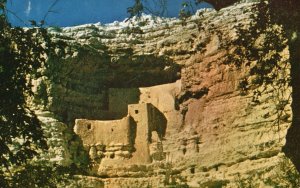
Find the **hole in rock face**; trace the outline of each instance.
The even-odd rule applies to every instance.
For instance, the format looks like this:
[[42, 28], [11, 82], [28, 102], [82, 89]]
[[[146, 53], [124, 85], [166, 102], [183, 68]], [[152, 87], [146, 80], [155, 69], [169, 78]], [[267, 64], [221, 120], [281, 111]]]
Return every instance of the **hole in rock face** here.
[[191, 174], [194, 174], [195, 172], [195, 167], [191, 167], [190, 170]]
[[135, 114], [138, 114], [140, 112], [137, 110], [135, 110]]
[[115, 158], [115, 154], [113, 152], [110, 156], [111, 159], [114, 159]]
[[187, 150], [186, 149], [185, 147], [182, 151], [185, 156]]
[[112, 128], [111, 131], [112, 132], [115, 130]]
[[89, 131], [92, 127], [90, 123], [88, 125], [87, 123], [87, 128]]

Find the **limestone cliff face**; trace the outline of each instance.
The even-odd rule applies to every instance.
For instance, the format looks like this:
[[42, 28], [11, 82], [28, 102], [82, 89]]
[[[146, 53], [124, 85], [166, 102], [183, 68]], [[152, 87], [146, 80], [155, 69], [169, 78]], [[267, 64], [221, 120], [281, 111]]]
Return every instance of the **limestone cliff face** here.
[[[237, 187], [236, 182], [237, 177], [245, 178], [251, 176], [262, 188], [267, 186], [263, 180], [275, 174], [274, 170], [283, 155], [281, 151], [285, 141], [285, 137], [292, 118], [291, 103], [291, 88], [287, 85], [276, 87], [281, 77], [289, 76], [289, 68], [281, 69], [272, 86], [250, 86], [249, 91], [245, 92], [240, 88], [240, 81], [249, 76], [249, 68], [243, 64], [240, 68], [226, 63], [228, 54], [234, 47], [228, 48], [228, 44], [237, 37], [234, 27], [239, 24], [247, 25], [250, 21], [252, 3], [242, 3], [219, 11], [207, 10], [201, 11], [184, 23], [176, 19], [156, 20], [149, 18], [133, 24], [129, 22], [115, 23], [103, 26], [98, 24], [51, 30], [57, 39], [63, 39], [71, 45], [65, 50], [69, 55], [64, 59], [49, 58], [49, 68], [44, 71], [45, 77], [38, 83], [44, 83], [47, 96], [38, 100], [64, 122], [73, 127], [77, 118], [76, 129], [88, 132], [77, 132], [94, 165], [99, 165], [90, 172], [94, 182], [104, 182], [103, 187], [158, 187], [168, 184], [187, 184], [192, 187], [215, 187], [219, 185], [230, 187]], [[110, 142], [100, 143], [102, 139], [108, 140], [108, 132], [113, 130], [114, 123], [126, 118], [132, 117], [135, 123], [126, 123], [126, 135], [131, 134], [129, 127], [136, 126], [135, 134], [122, 143]], [[147, 112], [150, 119], [160, 118], [158, 114], [162, 114], [162, 120], [145, 123], [146, 128], [141, 130], [136, 115], [140, 110], [126, 112], [128, 104], [148, 104], [149, 102], [159, 113]], [[142, 150], [147, 153], [148, 161], [129, 159]], [[110, 124], [103, 129], [98, 127], [106, 135], [96, 134], [90, 126], [104, 126]], [[126, 151], [126, 158], [115, 153], [124, 153], [122, 149], [126, 144], [133, 148]], [[254, 99], [258, 90], [262, 91], [259, 104]], [[288, 59], [288, 52], [282, 51], [282, 60]], [[162, 122], [165, 122], [164, 133], [160, 133]], [[117, 142], [122, 142], [121, 136], [116, 136]], [[41, 93], [43, 88], [40, 84], [37, 91]], [[103, 148], [114, 148], [118, 146], [117, 150], [111, 149], [107, 151]], [[98, 138], [93, 141], [89, 134]], [[138, 135], [140, 129], [145, 137]], [[123, 135], [119, 132], [113, 135]], [[149, 114], [155, 114], [150, 118]]]

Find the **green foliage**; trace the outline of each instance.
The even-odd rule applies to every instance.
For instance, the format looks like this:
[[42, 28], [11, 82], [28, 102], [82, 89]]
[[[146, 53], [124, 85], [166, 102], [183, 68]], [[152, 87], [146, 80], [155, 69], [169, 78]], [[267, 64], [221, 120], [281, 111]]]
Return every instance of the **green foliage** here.
[[[230, 63], [234, 63], [237, 67], [241, 67], [243, 63], [247, 63], [246, 65], [250, 67], [250, 75], [258, 76], [253, 83], [258, 85], [262, 85], [264, 83], [269, 84], [273, 82], [274, 75], [271, 74], [274, 69], [276, 68], [280, 69], [281, 56], [280, 54], [284, 49], [287, 45], [286, 41], [284, 37], [284, 31], [278, 26], [274, 25], [275, 23], [270, 20], [269, 8], [265, 2], [260, 3], [252, 7], [252, 12], [255, 12], [257, 14], [252, 14], [251, 19], [252, 20], [249, 26], [245, 26], [240, 24], [235, 27], [238, 35], [237, 39], [233, 41], [232, 46], [236, 47], [234, 51], [230, 54], [227, 61]], [[252, 67], [251, 62], [256, 60], [256, 65]]]
[[135, 2], [133, 6], [128, 8], [127, 11], [130, 15], [130, 18], [135, 17], [133, 16], [137, 16], [140, 17], [142, 14], [144, 10], [144, 8], [143, 4], [141, 0], [135, 0]]
[[221, 188], [226, 186], [229, 182], [228, 180], [211, 180], [207, 181], [203, 183], [199, 183], [199, 187], [202, 188], [202, 187], [205, 188]]
[[[12, 173], [11, 177], [7, 179], [7, 183], [4, 187], [23, 188], [46, 188], [69, 187], [82, 187], [85, 185], [76, 184], [82, 179], [75, 176], [75, 174], [80, 174], [78, 173], [85, 174], [82, 169], [77, 168], [75, 165], [68, 166], [64, 166], [53, 164], [52, 162], [39, 160], [39, 161], [32, 162], [21, 166], [16, 167], [10, 172]], [[3, 187], [3, 185], [0, 181], [0, 187]]]
[[189, 188], [188, 184], [185, 182], [187, 182], [185, 178], [181, 176], [180, 171], [173, 169], [173, 167], [172, 163], [167, 162], [164, 167], [165, 171], [165, 173], [164, 186], [168, 188]]
[[39, 77], [38, 70], [45, 61], [45, 56], [48, 52], [48, 38], [46, 30], [34, 28], [25, 30], [21, 28], [11, 28], [2, 18], [0, 29], [0, 64], [1, 68], [0, 77], [0, 133], [0, 165], [4, 166], [7, 170], [11, 165], [18, 165], [33, 157], [36, 153], [37, 148], [46, 148], [46, 144], [43, 138], [41, 127], [36, 115], [26, 106], [26, 98], [32, 95], [30, 79], [28, 75]]
[[242, 178], [240, 174], [239, 173], [235, 179], [235, 184], [237, 188], [255, 188], [259, 187], [259, 182], [255, 182], [254, 175], [254, 174], [251, 175], [246, 178]]
[[142, 15], [142, 13], [149, 14], [157, 16], [165, 16], [167, 12], [167, 4], [168, 0], [134, 0], [135, 2], [132, 6], [127, 9], [127, 11], [130, 15], [129, 19], [135, 16], [139, 19]]
[[139, 27], [127, 27], [123, 29], [122, 32], [122, 33], [130, 35], [131, 34], [143, 34], [143, 30]]
[[[38, 151], [46, 150], [47, 146], [40, 123], [37, 117], [27, 104], [28, 99], [33, 96], [31, 81], [40, 77], [40, 68], [45, 65], [47, 56], [53, 51], [52, 43], [46, 29], [37, 27], [29, 28], [25, 28], [13, 27], [8, 23], [6, 14], [8, 10], [5, 9], [6, 0], [1, 0], [0, 3], [0, 90], [0, 183], [1, 187], [35, 187], [30, 186], [34, 178], [41, 178], [36, 183], [41, 185], [50, 173], [45, 173], [51, 169], [46, 166], [43, 167], [29, 166], [28, 163], [33, 157], [38, 155]], [[45, 88], [39, 88], [40, 92], [44, 92]], [[23, 170], [15, 172], [18, 167]], [[31, 22], [35, 27], [39, 24]], [[40, 93], [42, 98], [44, 94]]]
[[285, 108], [289, 103], [289, 98], [285, 94], [291, 83], [291, 78], [289, 74], [290, 70], [288, 59], [283, 58], [282, 53], [287, 47], [287, 43], [286, 34], [282, 27], [276, 23], [272, 17], [270, 8], [267, 2], [261, 1], [261, 2], [252, 6], [250, 10], [256, 14], [251, 14], [251, 21], [248, 25], [240, 24], [235, 27], [237, 34], [236, 38], [229, 47], [227, 50], [234, 49], [227, 57], [227, 63], [233, 64], [238, 68], [245, 68], [249, 70], [249, 76], [241, 79], [239, 87], [241, 91], [241, 95], [245, 95], [250, 94], [248, 89], [254, 90], [252, 100], [252, 105], [260, 104], [262, 103], [261, 98], [262, 94], [268, 91], [272, 90], [272, 99], [276, 108], [277, 119], [273, 124], [277, 126], [279, 131], [279, 126], [283, 121], [287, 121], [289, 115], [285, 112]]
[[12, 178], [10, 181], [10, 186], [16, 188], [21, 188], [25, 187], [36, 188], [44, 187], [51, 188], [55, 188], [59, 185], [64, 185], [68, 184], [68, 183], [72, 177], [70, 174], [72, 171], [71, 169], [66, 167], [60, 166], [52, 166], [48, 164], [44, 163], [46, 164], [27, 164], [15, 170], [13, 174]]
[[293, 164], [288, 158], [284, 157], [280, 160], [280, 161], [277, 167], [276, 169], [275, 167], [275, 172], [274, 176], [270, 177], [265, 180], [265, 184], [269, 185], [276, 188], [297, 187], [299, 187], [300, 185], [300, 175]]
[[191, 14], [194, 14], [195, 13], [192, 2], [190, 1], [184, 1], [181, 6], [182, 6], [181, 10], [179, 12], [179, 20], [180, 18], [183, 22], [183, 26], [185, 23], [186, 19], [187, 19], [193, 15]]
[[45, 107], [46, 107], [49, 101], [48, 99], [47, 86], [45, 82], [46, 81], [42, 81], [39, 85], [37, 89], [37, 91], [34, 96], [34, 101], [36, 104], [40, 104], [44, 106]]

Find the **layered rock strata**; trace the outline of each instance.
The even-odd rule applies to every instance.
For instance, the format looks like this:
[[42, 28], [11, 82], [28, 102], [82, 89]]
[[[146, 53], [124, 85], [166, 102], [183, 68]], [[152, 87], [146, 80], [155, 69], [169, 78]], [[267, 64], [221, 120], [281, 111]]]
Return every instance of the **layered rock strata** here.
[[[228, 54], [235, 46], [228, 48], [228, 44], [237, 37], [235, 26], [240, 25], [245, 26], [251, 22], [251, 3], [242, 3], [219, 11], [207, 10], [200, 11], [185, 22], [174, 19], [159, 20], [145, 17], [139, 22], [116, 22], [109, 25], [93, 24], [50, 31], [56, 38], [67, 41], [70, 46], [65, 50], [69, 55], [64, 59], [49, 58], [49, 68], [44, 71], [45, 77], [38, 82], [46, 85], [46, 101], [41, 99], [47, 108], [69, 125], [73, 126], [76, 120], [75, 132], [79, 135], [91, 159], [96, 166], [91, 172], [93, 181], [103, 182], [105, 188], [122, 187], [159, 187], [172, 184], [182, 185], [186, 184], [192, 187], [215, 187], [219, 185], [230, 187], [237, 187], [237, 178], [246, 178], [251, 176], [260, 187], [267, 187], [265, 180], [275, 174], [274, 169], [284, 155], [281, 151], [285, 141], [286, 132], [290, 125], [292, 116], [290, 95], [292, 90], [287, 84], [276, 87], [281, 77], [289, 77], [289, 68], [285, 67], [278, 72], [273, 84], [259, 87], [254, 85], [245, 93], [240, 87], [240, 81], [246, 78], [252, 79], [249, 75], [249, 67], [244, 65], [237, 67], [226, 62]], [[151, 120], [145, 123], [146, 131], [139, 133], [139, 122], [148, 120], [144, 117], [135, 117], [136, 111], [126, 107], [131, 104], [142, 105], [150, 104], [160, 113], [152, 113]], [[132, 160], [139, 153], [147, 152], [146, 161], [141, 154], [138, 159]], [[256, 91], [262, 91], [259, 97], [260, 103], [254, 100]], [[289, 55], [286, 50], [282, 52], [282, 61], [286, 60]], [[165, 125], [163, 135], [159, 130]], [[111, 134], [112, 129], [120, 132]], [[81, 127], [87, 129], [82, 132]], [[36, 91], [42, 91], [42, 87]]]

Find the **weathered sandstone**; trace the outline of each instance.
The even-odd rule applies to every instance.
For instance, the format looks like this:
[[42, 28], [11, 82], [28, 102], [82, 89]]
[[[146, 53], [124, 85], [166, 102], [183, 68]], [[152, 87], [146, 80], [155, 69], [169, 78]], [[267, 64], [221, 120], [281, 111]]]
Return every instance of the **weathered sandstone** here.
[[[218, 11], [208, 10], [200, 11], [185, 23], [175, 19], [155, 20], [148, 18], [148, 25], [141, 26], [115, 22], [109, 25], [94, 24], [69, 28], [64, 28], [60, 31], [51, 31], [56, 38], [66, 40], [71, 45], [65, 51], [70, 55], [64, 59], [49, 58], [49, 68], [43, 71], [45, 78], [36, 82], [46, 84], [47, 101], [45, 107], [67, 124], [74, 129], [80, 140], [73, 144], [77, 152], [80, 144], [94, 166], [90, 170], [91, 179], [107, 188], [122, 187], [159, 187], [169, 183], [187, 184], [191, 187], [225, 185], [229, 187], [237, 187], [236, 182], [237, 177], [246, 178], [250, 176], [262, 187], [267, 186], [263, 180], [273, 175], [278, 163], [284, 155], [281, 151], [285, 141], [286, 132], [290, 125], [292, 116], [290, 105], [291, 88], [287, 85], [276, 87], [276, 83], [280, 77], [288, 77], [289, 69], [282, 69], [274, 80], [274, 87], [268, 86], [261, 94], [259, 104], [254, 101], [255, 91], [264, 89], [253, 85], [245, 94], [240, 87], [240, 81], [249, 76], [249, 68], [243, 64], [240, 68], [226, 63], [228, 54], [231, 49], [225, 48], [236, 36], [235, 26], [239, 24], [247, 25], [250, 21], [252, 3], [244, 3]], [[68, 145], [57, 143], [66, 150], [65, 160], [74, 160]], [[289, 57], [286, 49], [282, 54], [283, 60]], [[50, 121], [42, 118], [47, 126]]]

